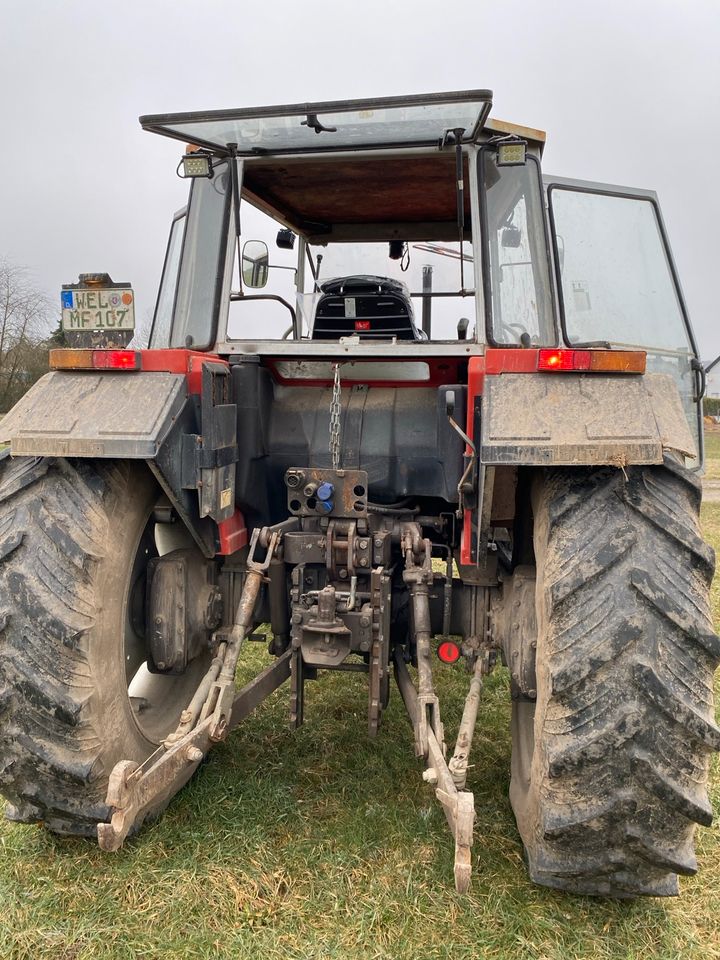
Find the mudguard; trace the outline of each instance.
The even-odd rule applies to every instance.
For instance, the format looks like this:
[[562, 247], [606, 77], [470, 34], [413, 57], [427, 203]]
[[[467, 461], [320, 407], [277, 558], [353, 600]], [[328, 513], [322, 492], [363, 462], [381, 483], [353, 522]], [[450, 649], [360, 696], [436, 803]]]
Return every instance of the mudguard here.
[[672, 450], [689, 457], [697, 458], [696, 445], [689, 428], [675, 380], [668, 374], [625, 375], [525, 374], [507, 374], [486, 376], [481, 408], [481, 428], [480, 461], [486, 464], [544, 465], [661, 464], [664, 450]]
[[42, 377], [0, 422], [0, 441], [9, 442], [12, 456], [46, 456], [133, 459], [154, 459], [187, 400], [187, 381], [185, 375], [165, 372], [132, 373], [52, 371]]
[[191, 393], [185, 373], [162, 371], [123, 372], [53, 371], [42, 377], [0, 423], [0, 441], [9, 442], [12, 456], [60, 457], [102, 459], [145, 459], [175, 509], [206, 556], [231, 552], [244, 544], [245, 528], [235, 506], [236, 408], [229, 400], [230, 382], [226, 365], [202, 358], [194, 397]]

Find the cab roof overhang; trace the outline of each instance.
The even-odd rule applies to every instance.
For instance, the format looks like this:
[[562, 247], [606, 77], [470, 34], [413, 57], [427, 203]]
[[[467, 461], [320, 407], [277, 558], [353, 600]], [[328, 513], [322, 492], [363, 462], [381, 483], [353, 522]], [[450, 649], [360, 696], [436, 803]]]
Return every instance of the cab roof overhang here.
[[[454, 152], [373, 156], [366, 155], [266, 159], [246, 162], [243, 172], [242, 197], [312, 242], [319, 243], [348, 240], [431, 239], [457, 239], [457, 219]], [[466, 224], [470, 225], [470, 199], [465, 189]]]
[[[461, 129], [463, 144], [476, 144], [493, 136], [519, 135], [539, 151], [546, 137], [542, 132], [488, 118], [493, 96], [488, 89], [388, 98], [299, 104], [230, 110], [144, 116], [139, 119], [144, 129], [204, 147], [217, 156], [237, 155], [244, 160], [243, 197], [311, 241], [409, 239], [456, 239], [455, 150], [440, 147], [446, 131]], [[466, 224], [470, 224], [470, 190], [465, 188]]]

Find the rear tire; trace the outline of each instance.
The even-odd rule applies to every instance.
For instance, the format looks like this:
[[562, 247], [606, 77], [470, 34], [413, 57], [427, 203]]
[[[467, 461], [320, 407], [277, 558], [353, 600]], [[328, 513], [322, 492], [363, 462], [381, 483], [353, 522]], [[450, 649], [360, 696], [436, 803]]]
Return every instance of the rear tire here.
[[[96, 837], [97, 822], [109, 819], [105, 799], [109, 774], [118, 760], [144, 761], [174, 726], [192, 691], [196, 668], [177, 678], [148, 674], [142, 664], [144, 647], [137, 623], [145, 612], [142, 594], [147, 559], [154, 551], [151, 517], [159, 488], [144, 464], [103, 461], [73, 461], [19, 458], [0, 465], [0, 792], [10, 801], [6, 814], [12, 820], [42, 823], [56, 833]], [[128, 684], [145, 683], [142, 697], [129, 698]]]
[[714, 570], [714, 553], [701, 539], [698, 522], [701, 493], [699, 480], [672, 460], [658, 467], [547, 470], [534, 487], [534, 537], [537, 568], [537, 703], [522, 697], [513, 703], [513, 753], [511, 799], [533, 881], [578, 893], [624, 897], [678, 894], [678, 874], [695, 874], [694, 824], [710, 825], [713, 816], [706, 791], [710, 754], [720, 748], [720, 730], [714, 725], [713, 674], [720, 658], [720, 642], [713, 629], [708, 596]]

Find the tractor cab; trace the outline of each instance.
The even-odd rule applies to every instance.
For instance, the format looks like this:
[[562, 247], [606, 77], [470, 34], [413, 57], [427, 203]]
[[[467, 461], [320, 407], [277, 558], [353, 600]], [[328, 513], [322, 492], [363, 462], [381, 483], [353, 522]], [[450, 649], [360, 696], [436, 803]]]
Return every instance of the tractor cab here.
[[[176, 217], [153, 333], [153, 346], [216, 348], [220, 353], [244, 351], [246, 341], [325, 341], [353, 335], [362, 343], [447, 341], [504, 342], [520, 346], [523, 332], [532, 344], [556, 342], [539, 164], [544, 137], [542, 132], [489, 119], [491, 96], [487, 89], [424, 96], [142, 117], [144, 128], [192, 144], [181, 167], [193, 180], [188, 208]], [[483, 181], [492, 185], [492, 229], [504, 254], [491, 269], [502, 284], [507, 310], [513, 297], [528, 325], [498, 322], [488, 336], [481, 266], [483, 259]], [[241, 247], [240, 269], [233, 265], [237, 246]], [[352, 287], [358, 296], [343, 295]]]

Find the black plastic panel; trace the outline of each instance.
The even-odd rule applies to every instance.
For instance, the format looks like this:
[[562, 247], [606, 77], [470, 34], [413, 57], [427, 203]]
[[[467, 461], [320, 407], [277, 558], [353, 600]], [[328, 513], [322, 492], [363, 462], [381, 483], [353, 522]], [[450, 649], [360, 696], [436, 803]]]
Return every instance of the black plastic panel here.
[[[445, 392], [454, 389], [456, 398], [455, 417], [461, 425], [465, 422], [466, 388], [462, 386], [424, 387], [370, 387], [355, 384], [342, 390], [342, 467], [367, 471], [370, 501], [393, 502], [405, 497], [436, 498], [452, 503], [457, 503], [457, 485], [463, 469], [463, 443], [446, 420]], [[281, 521], [287, 516], [287, 496], [284, 477], [287, 468], [309, 466], [330, 469], [329, 430], [331, 387], [275, 385], [268, 371], [255, 358], [231, 365], [238, 416], [239, 458], [236, 475], [236, 499], [250, 526]]]

